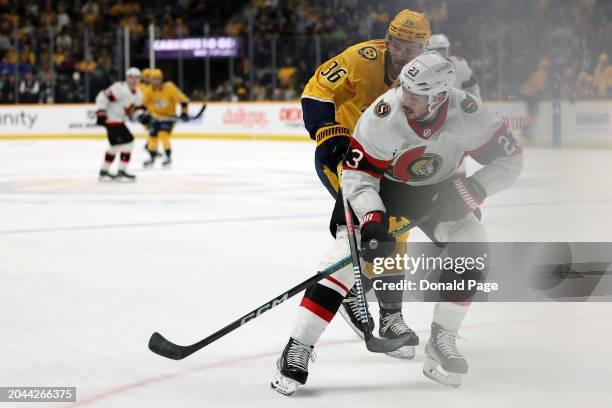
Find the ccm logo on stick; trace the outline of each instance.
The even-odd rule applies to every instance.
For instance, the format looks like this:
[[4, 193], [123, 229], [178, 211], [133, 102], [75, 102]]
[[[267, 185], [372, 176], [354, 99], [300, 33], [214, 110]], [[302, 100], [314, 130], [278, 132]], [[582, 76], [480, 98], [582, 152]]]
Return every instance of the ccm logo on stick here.
[[287, 300], [290, 294], [286, 293], [278, 299], [273, 300], [250, 313], [241, 320], [241, 325], [242, 325], [265, 312]]

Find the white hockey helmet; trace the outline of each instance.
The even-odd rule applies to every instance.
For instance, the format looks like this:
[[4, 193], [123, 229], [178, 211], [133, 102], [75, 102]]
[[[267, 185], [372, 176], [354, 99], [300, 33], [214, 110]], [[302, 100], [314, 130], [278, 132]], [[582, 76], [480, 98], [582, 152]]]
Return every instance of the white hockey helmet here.
[[426, 45], [426, 50], [430, 51], [431, 50], [443, 49], [447, 49], [450, 47], [450, 43], [447, 37], [443, 34], [433, 34], [429, 39]]
[[396, 91], [402, 100], [404, 89], [414, 94], [429, 96], [428, 102], [429, 112], [432, 112], [432, 108], [436, 102], [436, 96], [440, 93], [445, 93], [445, 99], [448, 98], [448, 92], [455, 82], [455, 69], [452, 63], [434, 51], [429, 51], [418, 56], [403, 67], [398, 77], [399, 86]]
[[138, 68], [134, 67], [130, 67], [130, 68], [126, 70], [125, 77], [127, 78], [131, 76], [139, 77], [140, 79], [141, 75], [141, 71]]

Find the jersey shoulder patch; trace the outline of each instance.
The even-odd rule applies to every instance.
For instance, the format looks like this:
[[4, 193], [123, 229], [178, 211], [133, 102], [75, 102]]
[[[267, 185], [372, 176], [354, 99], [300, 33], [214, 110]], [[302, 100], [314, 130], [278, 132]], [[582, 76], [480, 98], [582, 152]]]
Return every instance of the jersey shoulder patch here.
[[358, 50], [358, 54], [364, 58], [370, 60], [376, 60], [378, 57], [378, 52], [376, 48], [372, 46], [366, 46], [364, 47], [363, 47]]
[[472, 114], [470, 113], [475, 113], [478, 109], [478, 104], [475, 99], [471, 97], [469, 93], [466, 93], [466, 97], [461, 101], [460, 105], [462, 110], [467, 113]]
[[374, 107], [373, 111], [376, 116], [381, 118], [386, 117], [388, 116], [391, 110], [391, 105], [388, 103], [383, 100], [385, 99], [381, 99]]

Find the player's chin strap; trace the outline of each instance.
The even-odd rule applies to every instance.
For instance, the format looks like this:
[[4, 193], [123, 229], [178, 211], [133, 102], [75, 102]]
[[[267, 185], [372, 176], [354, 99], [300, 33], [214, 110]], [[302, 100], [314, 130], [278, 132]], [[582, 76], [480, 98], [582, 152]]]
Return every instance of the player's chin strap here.
[[420, 119], [417, 120], [420, 121], [425, 121], [429, 119], [434, 115], [438, 108], [444, 104], [448, 98], [450, 93], [446, 90], [443, 100], [434, 108], [436, 104], [436, 100], [437, 94], [435, 95], [428, 95], [428, 112], [429, 112], [424, 118]]

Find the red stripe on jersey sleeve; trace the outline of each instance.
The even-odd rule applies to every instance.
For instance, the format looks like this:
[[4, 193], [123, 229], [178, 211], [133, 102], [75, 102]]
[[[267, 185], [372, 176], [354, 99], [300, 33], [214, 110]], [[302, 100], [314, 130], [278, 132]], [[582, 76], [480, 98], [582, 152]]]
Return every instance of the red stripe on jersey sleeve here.
[[349, 170], [350, 171], [358, 171], [366, 173], [371, 176], [377, 179], [381, 179], [383, 177], [384, 173], [379, 173], [372, 171], [364, 169], [359, 168], [355, 168], [347, 167], [344, 163], [341, 170], [345, 171]]
[[116, 98], [113, 93], [110, 89], [106, 89], [104, 92], [107, 97], [110, 101], [115, 101], [116, 99]]
[[334, 313], [333, 313], [316, 303], [306, 297], [304, 297], [299, 305], [310, 311], [322, 319], [330, 323], [333, 317], [334, 317]]
[[[500, 138], [504, 136], [508, 137], [508, 143], [515, 141], [509, 130], [508, 124], [505, 120], [501, 126], [497, 129], [491, 138], [484, 144], [478, 148], [467, 153], [471, 156], [476, 159], [483, 157], [487, 155], [500, 146]], [[516, 148], [511, 152], [509, 152], [504, 150], [502, 154], [496, 154], [497, 157], [512, 156], [517, 155], [522, 153], [522, 149], [520, 145], [516, 145]]]
[[364, 157], [368, 162], [368, 163], [377, 168], [384, 171], [385, 169], [389, 167], [392, 161], [390, 160], [381, 160], [374, 157], [369, 154], [365, 149], [355, 138], [351, 138], [351, 142], [349, 148], [349, 153], [353, 148], [357, 149], [363, 153]]

